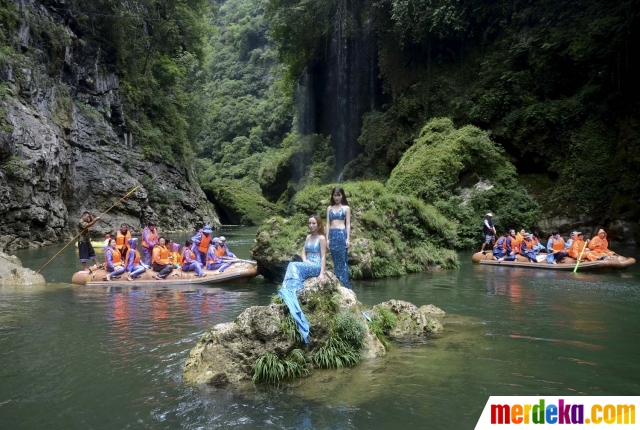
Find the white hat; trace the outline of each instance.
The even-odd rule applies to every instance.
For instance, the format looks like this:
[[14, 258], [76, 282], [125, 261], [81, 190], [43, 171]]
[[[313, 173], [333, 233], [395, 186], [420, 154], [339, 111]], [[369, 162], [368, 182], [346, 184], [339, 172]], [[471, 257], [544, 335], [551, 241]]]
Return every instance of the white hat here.
[[486, 214], [486, 216], [492, 217], [493, 215], [493, 214], [489, 212], [489, 213]]

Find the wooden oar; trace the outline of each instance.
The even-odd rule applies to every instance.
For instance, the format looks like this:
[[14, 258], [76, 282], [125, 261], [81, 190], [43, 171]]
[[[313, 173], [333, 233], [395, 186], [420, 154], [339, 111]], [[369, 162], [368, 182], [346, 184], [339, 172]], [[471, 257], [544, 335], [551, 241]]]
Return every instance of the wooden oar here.
[[222, 259], [227, 262], [247, 262], [253, 264], [257, 264], [257, 262], [255, 261], [242, 259], [234, 258], [236, 259], [229, 258], [225, 258], [223, 257]]
[[585, 241], [585, 243], [578, 259], [576, 263], [576, 265], [573, 271], [573, 274], [576, 274], [580, 261], [587, 246], [588, 241]]
[[[39, 273], [46, 267], [65, 249], [89, 228], [86, 228], [80, 232], [46, 263], [36, 272]], [[99, 219], [120, 203], [141, 186], [139, 185], [135, 187], [121, 198], [109, 208], [98, 217]]]

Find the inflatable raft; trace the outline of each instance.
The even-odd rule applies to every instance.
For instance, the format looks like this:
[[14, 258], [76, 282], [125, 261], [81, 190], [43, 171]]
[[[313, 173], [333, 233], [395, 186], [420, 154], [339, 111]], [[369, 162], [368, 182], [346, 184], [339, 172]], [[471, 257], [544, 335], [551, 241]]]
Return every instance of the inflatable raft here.
[[[539, 259], [545, 258], [538, 263], [534, 263], [524, 256], [519, 255], [516, 261], [505, 261], [499, 262], [494, 259], [491, 251], [487, 251], [486, 254], [479, 252], [473, 254], [472, 259], [473, 263], [478, 263], [482, 265], [504, 266], [511, 267], [523, 267], [548, 270], [574, 270], [577, 261], [567, 256], [556, 264], [550, 264], [546, 262], [546, 254], [543, 253], [539, 254]], [[592, 262], [588, 261], [581, 262], [578, 269], [580, 271], [609, 270], [617, 270], [624, 269], [632, 265], [637, 261], [633, 258], [628, 258], [620, 256], [614, 256], [606, 259]]]
[[201, 278], [193, 271], [183, 271], [180, 269], [174, 269], [172, 273], [164, 280], [158, 280], [153, 278], [157, 273], [150, 268], [138, 278], [131, 281], [126, 280], [126, 273], [109, 281], [105, 280], [108, 273], [105, 269], [94, 270], [90, 273], [89, 271], [80, 271], [75, 273], [72, 278], [72, 283], [77, 285], [98, 286], [136, 286], [141, 285], [150, 286], [160, 285], [171, 286], [179, 286], [211, 284], [246, 278], [247, 280], [254, 277], [258, 274], [256, 265], [241, 262], [233, 264], [222, 273], [216, 273], [216, 271], [202, 270], [207, 275]]

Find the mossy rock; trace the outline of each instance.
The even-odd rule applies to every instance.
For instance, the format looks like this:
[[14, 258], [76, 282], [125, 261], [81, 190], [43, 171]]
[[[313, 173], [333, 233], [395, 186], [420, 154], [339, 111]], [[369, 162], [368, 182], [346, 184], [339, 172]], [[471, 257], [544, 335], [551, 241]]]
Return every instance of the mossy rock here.
[[[358, 300], [353, 290], [343, 288], [333, 273], [327, 271], [325, 283], [320, 283], [317, 277], [308, 279], [304, 282], [304, 288], [297, 292], [298, 301], [310, 324], [309, 344], [303, 343], [296, 326], [281, 298], [276, 295], [269, 306], [253, 306], [242, 312], [234, 322], [219, 324], [209, 329], [201, 338], [190, 352], [183, 369], [183, 381], [188, 384], [207, 384], [219, 387], [245, 388], [251, 381], [273, 383], [304, 376], [318, 368], [338, 368], [352, 366], [363, 360], [372, 359], [386, 355], [386, 348], [373, 330], [374, 325], [366, 320], [363, 312], [365, 308]], [[398, 301], [390, 301], [376, 306], [370, 313], [374, 314], [382, 309], [391, 309], [398, 321], [411, 321], [410, 329], [403, 332], [404, 323], [391, 333], [396, 341], [411, 341], [436, 331], [426, 326], [428, 322], [424, 313], [411, 303]]]
[[472, 125], [456, 128], [449, 118], [431, 119], [424, 127], [414, 145], [409, 148], [393, 171], [386, 185], [391, 193], [414, 196], [438, 208], [446, 216], [460, 222], [458, 247], [469, 247], [479, 244], [482, 239], [482, 221], [487, 211], [494, 214], [494, 222], [500, 232], [510, 229], [531, 228], [541, 216], [538, 206], [529, 195], [526, 189], [518, 183], [516, 170], [500, 146], [491, 141], [488, 133]]
[[[456, 268], [458, 264], [457, 256], [452, 249], [456, 244], [456, 223], [445, 218], [435, 207], [425, 204], [417, 198], [389, 193], [381, 183], [372, 180], [340, 184], [345, 189], [352, 212], [351, 246], [349, 252], [350, 275], [352, 279], [373, 278], [396, 276], [438, 268]], [[334, 184], [318, 186], [308, 186], [296, 194], [290, 206], [296, 215], [290, 218], [274, 217], [264, 222], [258, 230], [256, 243], [252, 249], [252, 258], [257, 259], [260, 274], [277, 282], [283, 278], [288, 262], [299, 257], [307, 231], [307, 217], [312, 214], [318, 214], [326, 221], [326, 209], [330, 201], [330, 194]], [[332, 267], [330, 254], [327, 259], [327, 267]]]
[[278, 209], [276, 205], [268, 201], [259, 193], [249, 188], [240, 181], [235, 181], [228, 180], [224, 181], [216, 181], [203, 185], [202, 188], [210, 202], [215, 204], [219, 214], [224, 223], [230, 224], [249, 225], [258, 225], [266, 219], [278, 213]]

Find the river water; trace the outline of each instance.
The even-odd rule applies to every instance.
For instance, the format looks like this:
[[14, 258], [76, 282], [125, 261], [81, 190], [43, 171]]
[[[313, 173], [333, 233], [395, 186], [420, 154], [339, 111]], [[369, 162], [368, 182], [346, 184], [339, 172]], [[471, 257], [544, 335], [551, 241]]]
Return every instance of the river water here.
[[[43, 272], [50, 283], [45, 287], [0, 287], [0, 429], [188, 429], [203, 428], [380, 429], [399, 428], [473, 429], [489, 395], [640, 395], [640, 374], [638, 370], [640, 322], [640, 272], [638, 265], [621, 272], [576, 274], [475, 266], [470, 263], [470, 253], [461, 253], [462, 267], [458, 270], [352, 283], [359, 300], [368, 306], [394, 298], [410, 301], [419, 306], [431, 302], [448, 313], [443, 334], [420, 345], [394, 347], [384, 358], [342, 371], [326, 371], [316, 377], [277, 387], [256, 386], [253, 391], [240, 393], [204, 387], [194, 388], [182, 385], [180, 373], [189, 350], [209, 326], [232, 320], [248, 306], [267, 304], [277, 287], [261, 279], [206, 288], [102, 288], [74, 286], [66, 283], [79, 266], [73, 245]], [[255, 229], [239, 228], [224, 230], [235, 254], [248, 259]], [[16, 252], [25, 266], [38, 269], [61, 247]], [[635, 249], [618, 249], [625, 255], [637, 254]]]

